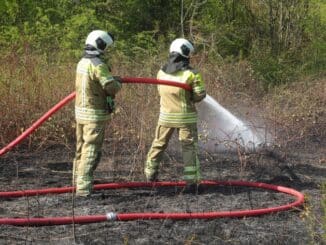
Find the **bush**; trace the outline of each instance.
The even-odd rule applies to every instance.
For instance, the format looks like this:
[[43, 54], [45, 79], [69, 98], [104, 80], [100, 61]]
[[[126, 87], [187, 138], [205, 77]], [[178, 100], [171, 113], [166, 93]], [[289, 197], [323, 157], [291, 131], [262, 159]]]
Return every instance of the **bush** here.
[[281, 56], [272, 56], [267, 50], [267, 52], [257, 48], [257, 50], [252, 53], [251, 57], [251, 61], [256, 79], [261, 81], [263, 86], [266, 91], [278, 85], [284, 84], [295, 80], [300, 72], [297, 68], [285, 54]]

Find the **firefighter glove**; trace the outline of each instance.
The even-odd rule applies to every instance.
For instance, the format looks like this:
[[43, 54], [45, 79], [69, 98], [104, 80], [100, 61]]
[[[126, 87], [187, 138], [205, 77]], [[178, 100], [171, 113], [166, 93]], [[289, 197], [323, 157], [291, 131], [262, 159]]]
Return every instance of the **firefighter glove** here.
[[115, 109], [115, 103], [112, 97], [111, 96], [107, 96], [106, 98], [108, 109], [108, 111], [109, 113], [113, 113]]
[[114, 80], [120, 83], [121, 85], [122, 81], [122, 80], [120, 76], [113, 76]]

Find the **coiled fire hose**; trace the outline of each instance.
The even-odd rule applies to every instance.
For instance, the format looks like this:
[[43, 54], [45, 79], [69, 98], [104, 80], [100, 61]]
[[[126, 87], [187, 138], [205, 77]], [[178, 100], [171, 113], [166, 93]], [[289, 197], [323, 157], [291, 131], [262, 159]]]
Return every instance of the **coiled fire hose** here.
[[[108, 221], [122, 221], [160, 219], [172, 219], [176, 220], [185, 219], [210, 219], [226, 217], [234, 218], [255, 216], [282, 211], [290, 210], [301, 205], [304, 201], [304, 197], [302, 193], [290, 188], [262, 183], [241, 181], [212, 181], [207, 180], [201, 181], [201, 185], [208, 186], [241, 186], [259, 188], [280, 192], [293, 196], [297, 199], [290, 203], [284, 205], [266, 208], [245, 210], [225, 211], [197, 212], [173, 213], [153, 213], [149, 212], [145, 213], [118, 213], [110, 212], [100, 215], [75, 216], [67, 217], [45, 217], [12, 218], [0, 218], [0, 225], [37, 226], [53, 225], [80, 224], [101, 222]], [[183, 181], [177, 182], [164, 181], [160, 182], [135, 182], [98, 184], [94, 186], [94, 190], [107, 189], [136, 188], [161, 187], [184, 187], [187, 183]], [[34, 196], [50, 194], [55, 194], [68, 193], [74, 191], [75, 187], [63, 187], [61, 188], [53, 188], [37, 190], [31, 190], [7, 192], [0, 192], [0, 198], [14, 198], [26, 196]]]

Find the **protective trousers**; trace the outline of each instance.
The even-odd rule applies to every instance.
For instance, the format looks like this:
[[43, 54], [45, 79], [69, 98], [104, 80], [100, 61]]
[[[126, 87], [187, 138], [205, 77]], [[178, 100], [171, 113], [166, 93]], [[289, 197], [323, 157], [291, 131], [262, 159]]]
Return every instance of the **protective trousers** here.
[[85, 196], [89, 195], [91, 193], [93, 184], [93, 173], [101, 159], [101, 150], [103, 143], [105, 131], [106, 122], [97, 123], [83, 124], [77, 123], [76, 128], [76, 135], [77, 139], [76, 152], [74, 161], [73, 172], [73, 185], [76, 185], [76, 195]]
[[186, 127], [176, 128], [166, 127], [159, 124], [156, 128], [155, 137], [147, 156], [147, 160], [145, 164], [145, 175], [148, 180], [153, 179], [158, 175], [159, 164], [163, 156], [163, 154], [168, 145], [168, 143], [175, 129], [178, 129], [179, 138], [182, 148], [182, 155], [184, 164], [184, 174], [183, 178], [190, 184], [199, 182], [201, 178], [200, 173], [200, 165], [199, 160], [197, 155], [198, 145], [198, 135], [197, 128], [196, 124], [191, 124]]

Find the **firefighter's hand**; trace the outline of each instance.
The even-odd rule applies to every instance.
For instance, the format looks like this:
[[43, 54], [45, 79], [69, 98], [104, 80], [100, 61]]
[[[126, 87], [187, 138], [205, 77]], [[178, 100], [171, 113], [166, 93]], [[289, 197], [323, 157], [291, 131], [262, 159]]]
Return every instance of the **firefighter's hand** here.
[[122, 84], [122, 80], [120, 76], [113, 76], [114, 80], [120, 83], [121, 84]]
[[111, 96], [107, 96], [106, 98], [108, 109], [108, 111], [109, 113], [113, 113], [115, 109], [115, 104], [114, 100]]
[[118, 89], [119, 91], [122, 87], [122, 80], [120, 76], [113, 76], [114, 80], [115, 80], [117, 85], [118, 85], [119, 89]]

